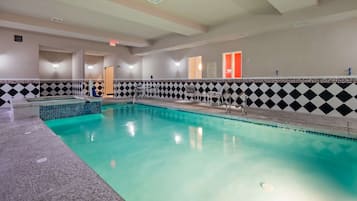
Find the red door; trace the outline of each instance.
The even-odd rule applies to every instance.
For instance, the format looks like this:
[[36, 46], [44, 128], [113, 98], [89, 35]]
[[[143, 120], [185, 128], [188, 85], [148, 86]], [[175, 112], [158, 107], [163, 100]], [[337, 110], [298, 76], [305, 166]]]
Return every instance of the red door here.
[[224, 75], [225, 73], [225, 78], [241, 78], [242, 76], [242, 54], [241, 52], [238, 52], [234, 53], [228, 53], [224, 54], [225, 60], [225, 70]]
[[225, 54], [225, 78], [232, 78], [232, 54], [228, 53], [229, 54]]
[[236, 53], [234, 53], [234, 65], [235, 63], [234, 70], [234, 77], [237, 78], [241, 78], [242, 76], [242, 53], [240, 52]]

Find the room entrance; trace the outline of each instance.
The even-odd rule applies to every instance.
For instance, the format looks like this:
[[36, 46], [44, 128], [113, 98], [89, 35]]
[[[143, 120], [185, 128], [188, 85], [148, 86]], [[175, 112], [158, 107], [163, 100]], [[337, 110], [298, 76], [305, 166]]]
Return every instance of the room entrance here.
[[114, 95], [114, 68], [113, 66], [109, 66], [104, 68], [104, 86], [105, 84], [104, 91], [104, 95], [107, 97], [113, 97]]
[[196, 57], [190, 57], [188, 62], [189, 62], [189, 72], [188, 78], [191, 79], [202, 79], [202, 56], [198, 56]]

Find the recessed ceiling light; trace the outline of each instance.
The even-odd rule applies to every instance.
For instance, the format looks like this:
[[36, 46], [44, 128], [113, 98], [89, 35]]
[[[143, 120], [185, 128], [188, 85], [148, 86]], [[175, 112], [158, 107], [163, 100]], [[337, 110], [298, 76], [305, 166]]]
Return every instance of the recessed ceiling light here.
[[147, 0], [149, 3], [157, 5], [159, 4], [164, 0]]
[[52, 17], [51, 20], [52, 22], [59, 23], [63, 23], [64, 19], [63, 21], [63, 18], [57, 17]]

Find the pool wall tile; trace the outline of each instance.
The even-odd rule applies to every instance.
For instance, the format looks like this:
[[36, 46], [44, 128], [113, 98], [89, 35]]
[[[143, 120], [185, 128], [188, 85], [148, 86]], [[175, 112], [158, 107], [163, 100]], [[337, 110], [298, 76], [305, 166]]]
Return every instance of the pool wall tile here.
[[[85, 95], [89, 95], [89, 80], [44, 80], [36, 79], [34, 80], [0, 80], [0, 107], [10, 107], [11, 100], [16, 99], [30, 98], [52, 96], [59, 96], [76, 95], [80, 96]], [[102, 95], [104, 91], [104, 80], [92, 80], [94, 86], [96, 90], [97, 94]]]
[[72, 80], [41, 80], [40, 85], [40, 96], [59, 96], [72, 95]]
[[72, 104], [52, 105], [48, 105], [40, 106], [40, 118], [43, 120], [51, 120], [55, 119], [71, 117], [90, 114], [94, 114], [101, 113], [101, 102], [90, 102], [88, 103], [76, 103]]
[[9, 107], [12, 105], [10, 104], [12, 99], [32, 98], [39, 97], [40, 95], [40, 84], [39, 80], [0, 80], [0, 107]]
[[[138, 80], [135, 81], [127, 80], [115, 80], [114, 86], [116, 98], [132, 98], [135, 90], [135, 86], [142, 83], [147, 89], [145, 96], [163, 99], [186, 100], [191, 100], [192, 97], [185, 97], [185, 86], [188, 85], [194, 86], [197, 92], [202, 93], [212, 91], [217, 91], [224, 86], [229, 92], [234, 99], [233, 105], [240, 105], [243, 101], [239, 95], [242, 91], [247, 97], [247, 103], [248, 107], [304, 113], [341, 117], [357, 118], [357, 78], [333, 78], [309, 79], [305, 78], [297, 79], [229, 79], [225, 80], [221, 79], [215, 80]], [[197, 101], [205, 102], [204, 97]], [[216, 103], [217, 99], [211, 100]]]
[[[146, 92], [146, 97], [153, 97], [162, 99], [181, 100], [190, 100], [193, 98], [185, 96], [185, 86], [190, 85], [194, 86], [198, 92], [218, 91], [222, 86], [226, 86], [236, 101], [232, 104], [237, 105], [242, 103], [242, 99], [238, 94], [243, 91], [248, 97], [246, 102], [249, 107], [275, 110], [341, 117], [357, 118], [357, 77], [343, 77], [341, 78], [262, 78], [228, 79], [179, 80], [114, 80], [114, 94], [116, 98], [133, 98], [136, 85], [142, 84], [149, 88]], [[41, 96], [74, 95], [89, 95], [89, 80], [0, 80], [0, 107], [9, 107], [12, 99], [31, 98]], [[102, 95], [104, 91], [104, 80], [93, 80], [97, 94]], [[202, 102], [206, 100], [202, 98], [198, 101]], [[217, 103], [217, 98], [212, 100]]]
[[78, 96], [82, 95], [83, 89], [83, 80], [72, 80], [72, 95], [78, 95]]
[[[92, 80], [93, 85], [95, 88], [96, 93], [101, 96], [104, 94], [104, 81], [102, 80]], [[84, 80], [83, 83], [83, 94], [87, 96], [91, 95], [90, 94], [89, 84], [90, 80]]]

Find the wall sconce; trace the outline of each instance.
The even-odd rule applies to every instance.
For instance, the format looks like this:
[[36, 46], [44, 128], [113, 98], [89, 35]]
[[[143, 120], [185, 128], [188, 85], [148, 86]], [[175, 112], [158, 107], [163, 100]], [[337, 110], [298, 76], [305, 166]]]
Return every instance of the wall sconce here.
[[201, 71], [202, 71], [202, 66], [201, 62], [198, 66], [198, 70]]
[[52, 65], [54, 69], [55, 69], [59, 68], [59, 64], [54, 64]]
[[133, 65], [129, 65], [129, 69], [133, 69], [135, 67]]
[[90, 65], [86, 68], [91, 69], [95, 68], [91, 65]]
[[175, 66], [178, 67], [181, 65], [180, 62], [175, 62]]

